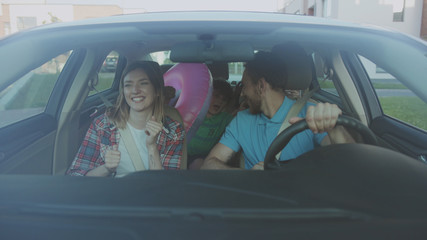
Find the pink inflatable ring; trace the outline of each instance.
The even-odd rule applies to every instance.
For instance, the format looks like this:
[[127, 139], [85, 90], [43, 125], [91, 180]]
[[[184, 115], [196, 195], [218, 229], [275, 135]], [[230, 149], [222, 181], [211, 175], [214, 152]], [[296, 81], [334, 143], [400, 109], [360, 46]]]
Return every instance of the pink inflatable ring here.
[[212, 92], [212, 78], [209, 69], [205, 64], [199, 63], [178, 63], [170, 69], [164, 74], [164, 78], [165, 86], [170, 86], [175, 88], [176, 92], [176, 98], [171, 100], [170, 105], [175, 107], [180, 113], [183, 119], [185, 130], [186, 130], [187, 142], [189, 142], [204, 119], [209, 108]]

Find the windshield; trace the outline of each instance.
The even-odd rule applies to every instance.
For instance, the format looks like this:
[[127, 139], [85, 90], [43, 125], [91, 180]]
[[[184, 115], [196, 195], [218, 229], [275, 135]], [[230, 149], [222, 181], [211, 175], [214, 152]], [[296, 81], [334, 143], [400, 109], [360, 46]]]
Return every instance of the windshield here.
[[[261, 1], [152, 1], [57, 1], [1, 1], [0, 13], [0, 193], [0, 232], [0, 240], [14, 235], [18, 239], [31, 238], [31, 234], [67, 239], [79, 233], [81, 237], [125, 239], [157, 238], [242, 239], [265, 235], [267, 239], [309, 233], [309, 239], [327, 235], [331, 229], [342, 231], [343, 239], [354, 235], [373, 232], [375, 236], [418, 234], [425, 236], [427, 184], [427, 65], [425, 36], [422, 13], [426, 6], [420, 1], [347, 1]], [[369, 9], [378, 9], [371, 16]]]

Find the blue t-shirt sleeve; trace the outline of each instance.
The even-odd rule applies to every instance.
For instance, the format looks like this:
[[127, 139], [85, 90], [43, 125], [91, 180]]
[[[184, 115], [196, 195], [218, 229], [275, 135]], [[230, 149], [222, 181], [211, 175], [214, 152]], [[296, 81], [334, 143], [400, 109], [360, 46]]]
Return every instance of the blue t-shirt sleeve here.
[[318, 146], [319, 146], [321, 142], [324, 138], [326, 135], [327, 137], [327, 132], [323, 132], [325, 133], [315, 134], [314, 133], [314, 138], [315, 142], [317, 145]]
[[238, 132], [237, 121], [238, 117], [236, 116], [229, 124], [226, 128], [224, 133], [219, 142], [223, 144], [231, 149], [235, 152], [238, 152], [240, 149], [241, 148], [237, 138], [238, 136]]

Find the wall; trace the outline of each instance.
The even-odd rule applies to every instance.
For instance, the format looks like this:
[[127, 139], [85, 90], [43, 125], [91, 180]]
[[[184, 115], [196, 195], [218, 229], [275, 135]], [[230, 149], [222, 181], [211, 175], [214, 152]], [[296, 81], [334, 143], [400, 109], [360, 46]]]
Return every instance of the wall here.
[[9, 5], [4, 4], [0, 4], [0, 38], [1, 38], [9, 34], [10, 34], [10, 18], [9, 9]]
[[42, 24], [51, 23], [51, 16], [48, 14], [50, 13], [58, 18], [63, 22], [72, 21], [73, 19], [73, 10], [72, 5], [10, 5], [10, 17], [11, 33], [18, 32], [18, 17], [35, 17], [37, 26]]
[[427, 0], [424, 0], [422, 15], [421, 33], [421, 38], [422, 38], [427, 41]]
[[315, 5], [315, 16], [320, 17], [328, 17], [353, 22], [376, 25], [397, 30], [420, 38], [422, 17], [423, 11], [426, 11], [424, 19], [425, 33], [427, 36], [427, 10], [423, 10], [423, 6], [427, 5], [426, 0], [405, 0], [404, 21], [402, 22], [393, 22], [393, 4], [394, 0], [291, 0], [283, 3], [286, 6], [283, 12], [288, 13], [293, 13], [298, 12], [301, 14], [307, 14], [310, 7]]
[[[0, 38], [12, 33], [19, 31], [18, 24], [18, 17], [28, 17], [36, 19], [35, 24], [38, 26], [44, 24], [52, 23], [52, 16], [57, 17], [60, 21], [64, 22], [83, 19], [123, 14], [123, 9], [116, 5], [81, 5], [59, 4], [44, 4], [44, 1], [36, 0], [3, 0], [0, 9]], [[8, 26], [8, 29], [4, 29]]]
[[105, 6], [107, 5], [74, 5], [74, 20], [78, 20], [90, 18], [102, 17], [107, 16], [118, 15], [123, 14], [123, 10], [119, 7], [114, 5]]
[[404, 17], [403, 22], [393, 22], [393, 0], [355, 0], [351, 1], [339, 1], [338, 8], [338, 14], [337, 18], [342, 20], [362, 23], [367, 24], [372, 24], [394, 29], [415, 36], [419, 37], [420, 33], [422, 14], [423, 2], [419, 0], [406, 0], [405, 2]]
[[[284, 10], [285, 13], [294, 14], [299, 14], [303, 15], [307, 14], [308, 10], [307, 11], [308, 5], [308, 0], [293, 0], [295, 1], [290, 1], [287, 6]], [[310, 2], [313, 2], [315, 0], [310, 0]]]

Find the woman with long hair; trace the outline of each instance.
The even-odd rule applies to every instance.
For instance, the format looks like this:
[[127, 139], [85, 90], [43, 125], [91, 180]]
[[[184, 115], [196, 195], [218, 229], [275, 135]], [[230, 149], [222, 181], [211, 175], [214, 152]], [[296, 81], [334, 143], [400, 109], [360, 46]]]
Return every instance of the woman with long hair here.
[[126, 68], [120, 83], [120, 92], [116, 104], [107, 110], [106, 113], [96, 118], [87, 132], [83, 142], [71, 166], [67, 172], [68, 175], [85, 176], [123, 176], [129, 173], [140, 170], [169, 169], [180, 169], [183, 142], [185, 133], [182, 125], [176, 121], [164, 115], [164, 82], [159, 65], [155, 62], [147, 61], [139, 61], [131, 64]]

